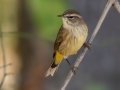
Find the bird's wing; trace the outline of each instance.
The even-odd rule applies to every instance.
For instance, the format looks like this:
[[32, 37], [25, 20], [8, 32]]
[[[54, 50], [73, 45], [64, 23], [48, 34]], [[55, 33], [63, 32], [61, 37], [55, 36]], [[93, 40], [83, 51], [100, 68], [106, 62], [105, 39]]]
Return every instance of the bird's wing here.
[[63, 37], [64, 33], [64, 28], [63, 30], [62, 25], [57, 35], [54, 45], [54, 53], [55, 55], [55, 51], [59, 49], [59, 47], [61, 44], [63, 40], [64, 35]]

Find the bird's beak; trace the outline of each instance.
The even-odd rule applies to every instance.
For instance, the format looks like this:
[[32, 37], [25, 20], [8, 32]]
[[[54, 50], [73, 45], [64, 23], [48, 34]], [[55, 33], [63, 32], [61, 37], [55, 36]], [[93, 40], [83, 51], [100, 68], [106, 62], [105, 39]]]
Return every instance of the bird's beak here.
[[59, 17], [64, 17], [63, 13], [62, 15], [56, 15]]

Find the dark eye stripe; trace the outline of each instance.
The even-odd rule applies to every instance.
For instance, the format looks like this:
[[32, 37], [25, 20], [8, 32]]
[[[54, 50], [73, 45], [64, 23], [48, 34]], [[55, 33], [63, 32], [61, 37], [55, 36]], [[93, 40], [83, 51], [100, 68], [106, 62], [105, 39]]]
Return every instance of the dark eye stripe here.
[[67, 18], [74, 18], [74, 16], [67, 16]]

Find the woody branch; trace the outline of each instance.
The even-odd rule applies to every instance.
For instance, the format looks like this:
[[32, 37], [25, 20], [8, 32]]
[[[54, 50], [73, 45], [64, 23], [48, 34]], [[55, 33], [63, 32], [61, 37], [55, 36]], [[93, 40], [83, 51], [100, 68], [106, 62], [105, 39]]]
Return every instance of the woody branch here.
[[[88, 43], [90, 46], [92, 42], [99, 30], [108, 12], [111, 6], [113, 5], [120, 14], [120, 5], [118, 1], [119, 0], [108, 0], [103, 12], [94, 30], [88, 42]], [[77, 67], [73, 69], [76, 70], [77, 69], [79, 65], [86, 53], [88, 49], [89, 48], [85, 47], [80, 55], [79, 55], [74, 64], [74, 67]], [[61, 90], [65, 90], [65, 89], [70, 81], [72, 77], [74, 74], [70, 69], [70, 73], [69, 71], [68, 75], [60, 89]]]

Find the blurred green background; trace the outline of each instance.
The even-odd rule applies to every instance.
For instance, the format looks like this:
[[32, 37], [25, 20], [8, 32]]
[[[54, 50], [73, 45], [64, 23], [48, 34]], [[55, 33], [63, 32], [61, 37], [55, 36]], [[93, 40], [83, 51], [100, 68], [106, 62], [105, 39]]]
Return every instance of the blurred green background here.
[[40, 34], [38, 34], [40, 37], [50, 41], [53, 41], [55, 36], [56, 36], [57, 31], [59, 28], [57, 27], [60, 27], [61, 21], [61, 20], [57, 18], [57, 14], [59, 14], [63, 13], [63, 11], [69, 6], [65, 3], [67, 2], [52, 0], [53, 1], [43, 0], [26, 0], [26, 6], [29, 8], [30, 16], [31, 17], [33, 22], [34, 22], [34, 24], [37, 29], [37, 32]]
[[[58, 18], [57, 15], [62, 14], [65, 10], [70, 9], [74, 9], [80, 12], [88, 26], [89, 31], [88, 40], [95, 27], [104, 8], [106, 4], [107, 0], [0, 0], [0, 29], [2, 32], [4, 43], [5, 54], [6, 60], [6, 64], [12, 63], [13, 64], [7, 67], [7, 73], [14, 73], [11, 75], [7, 75], [4, 83], [1, 90], [58, 90], [64, 81], [70, 69], [68, 64], [64, 59], [59, 68], [59, 69], [54, 77], [49, 77], [45, 78], [44, 75], [50, 64], [52, 59], [54, 42], [58, 31], [62, 23], [61, 18]], [[96, 37], [91, 46], [92, 52], [88, 51], [82, 62], [80, 64], [79, 68], [76, 72], [77, 74], [73, 76], [73, 77], [65, 90], [120, 90], [120, 46], [120, 16], [118, 12], [112, 7], [109, 12], [100, 29]], [[73, 55], [68, 58], [71, 64], [73, 64], [75, 60], [82, 49], [77, 53], [77, 55]], [[2, 50], [0, 45], [0, 66], [3, 66]], [[3, 77], [3, 69], [0, 69], [0, 82]]]

